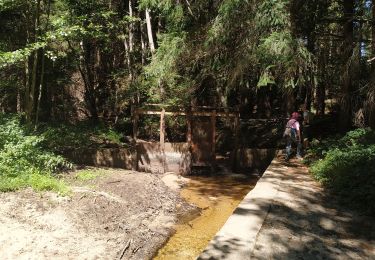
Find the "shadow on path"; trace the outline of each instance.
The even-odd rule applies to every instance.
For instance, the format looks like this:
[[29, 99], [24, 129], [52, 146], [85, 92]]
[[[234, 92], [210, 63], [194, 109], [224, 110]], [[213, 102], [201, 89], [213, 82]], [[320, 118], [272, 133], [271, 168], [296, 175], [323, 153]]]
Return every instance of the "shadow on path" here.
[[268, 183], [277, 185], [277, 192], [272, 202], [258, 198], [248, 203], [257, 204], [250, 208], [237, 208], [233, 215], [245, 218], [260, 216], [267, 212], [264, 222], [259, 232], [254, 230], [247, 230], [248, 233], [257, 232], [255, 242], [232, 239], [228, 239], [224, 236], [216, 236], [211, 244], [215, 249], [216, 254], [207, 259], [234, 259], [233, 255], [238, 255], [235, 250], [242, 250], [246, 246], [250, 249], [241, 255], [245, 258], [252, 259], [375, 259], [375, 218], [361, 216], [339, 205], [333, 196], [329, 195], [309, 174], [307, 168], [295, 161], [284, 163], [280, 161], [273, 161], [273, 167], [268, 168], [269, 172], [261, 178]]

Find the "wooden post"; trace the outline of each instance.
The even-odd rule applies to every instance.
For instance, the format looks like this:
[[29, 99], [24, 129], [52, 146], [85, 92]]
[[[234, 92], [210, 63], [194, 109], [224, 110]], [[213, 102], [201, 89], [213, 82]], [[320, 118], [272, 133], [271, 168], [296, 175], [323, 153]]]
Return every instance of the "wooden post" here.
[[211, 117], [211, 121], [212, 135], [212, 169], [213, 171], [216, 165], [216, 110], [213, 110]]
[[163, 173], [167, 172], [166, 171], [166, 163], [165, 146], [165, 110], [163, 107], [160, 116], [160, 146], [162, 154], [162, 161]]
[[138, 169], [138, 153], [137, 148], [138, 150], [137, 144], [138, 128], [138, 124], [139, 116], [136, 107], [133, 105], [131, 109], [132, 110], [133, 124], [133, 132], [134, 146], [133, 157], [132, 170], [137, 171]]
[[235, 133], [234, 140], [235, 140], [234, 144], [234, 148], [232, 158], [232, 168], [233, 172], [236, 172], [237, 170], [238, 151], [239, 145], [240, 126], [240, 117], [239, 112], [236, 118], [235, 117], [234, 128], [234, 135]]
[[133, 112], [132, 110], [133, 120], [133, 138], [135, 142], [137, 141], [138, 131], [138, 124], [139, 116], [136, 108], [132, 108]]
[[191, 116], [191, 112], [189, 109], [186, 113], [187, 123], [187, 142], [189, 146], [189, 149], [191, 149], [192, 141], [192, 133]]

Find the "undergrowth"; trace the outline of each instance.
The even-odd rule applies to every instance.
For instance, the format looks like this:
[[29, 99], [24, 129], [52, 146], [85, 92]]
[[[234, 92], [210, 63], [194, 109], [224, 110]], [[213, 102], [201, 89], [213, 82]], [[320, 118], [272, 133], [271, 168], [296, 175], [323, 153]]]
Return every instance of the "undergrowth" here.
[[326, 139], [321, 142], [313, 142], [312, 146], [311, 153], [315, 159], [311, 164], [310, 169], [315, 178], [321, 182], [339, 196], [340, 200], [351, 207], [358, 209], [368, 214], [375, 215], [375, 131], [368, 129], [358, 129], [347, 133], [344, 137], [334, 137]]
[[21, 123], [20, 117], [15, 115], [8, 115], [0, 114], [0, 191], [12, 191], [27, 187], [31, 187], [36, 190], [40, 191], [45, 190], [52, 190], [61, 194], [67, 194], [69, 190], [65, 183], [57, 178], [56, 172], [65, 168], [71, 168], [72, 165], [62, 157], [46, 150], [42, 145], [45, 139], [41, 136], [36, 135]]
[[94, 124], [87, 122], [82, 122], [76, 125], [61, 124], [57, 125], [51, 125], [45, 126], [40, 128], [38, 132], [44, 139], [43, 145], [50, 149], [58, 152], [62, 151], [66, 148], [77, 148], [97, 146], [97, 147], [104, 146], [111, 144], [120, 145], [122, 144], [121, 139], [122, 135], [120, 133], [113, 129], [100, 124]]

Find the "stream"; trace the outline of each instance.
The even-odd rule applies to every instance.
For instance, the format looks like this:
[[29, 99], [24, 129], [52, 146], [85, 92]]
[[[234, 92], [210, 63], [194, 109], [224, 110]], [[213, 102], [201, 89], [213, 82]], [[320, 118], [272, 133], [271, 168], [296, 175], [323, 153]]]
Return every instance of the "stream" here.
[[188, 202], [197, 206], [202, 209], [201, 215], [194, 219], [186, 223], [180, 224], [175, 227], [176, 232], [168, 241], [165, 246], [160, 249], [154, 259], [159, 260], [187, 260], [196, 259], [230, 216], [246, 194], [255, 186], [258, 177], [247, 177], [243, 175], [221, 175], [217, 176], [197, 176], [189, 177], [190, 181], [181, 191], [181, 196]]

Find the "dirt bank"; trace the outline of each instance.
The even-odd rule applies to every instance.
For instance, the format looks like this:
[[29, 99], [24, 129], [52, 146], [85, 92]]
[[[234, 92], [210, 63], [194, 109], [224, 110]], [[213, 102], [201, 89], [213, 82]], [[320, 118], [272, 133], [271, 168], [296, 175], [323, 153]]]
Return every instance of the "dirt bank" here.
[[119, 170], [105, 170], [105, 175], [94, 180], [83, 183], [73, 180], [71, 197], [60, 197], [51, 192], [37, 193], [29, 189], [17, 192], [0, 194], [0, 259], [52, 259], [149, 259], [171, 234], [173, 226], [179, 215], [189, 214], [194, 208], [188, 205], [179, 198], [178, 192], [167, 187], [161, 179], [156, 176], [150, 174]]

